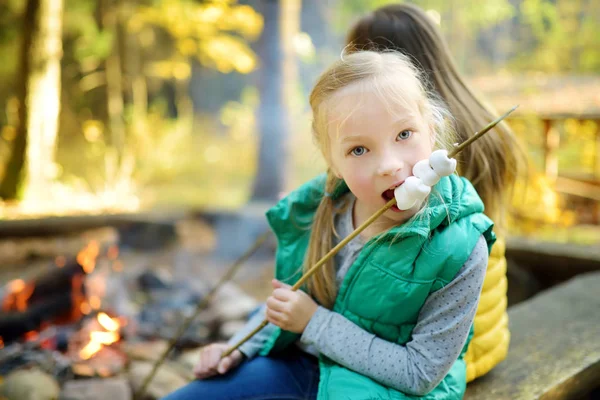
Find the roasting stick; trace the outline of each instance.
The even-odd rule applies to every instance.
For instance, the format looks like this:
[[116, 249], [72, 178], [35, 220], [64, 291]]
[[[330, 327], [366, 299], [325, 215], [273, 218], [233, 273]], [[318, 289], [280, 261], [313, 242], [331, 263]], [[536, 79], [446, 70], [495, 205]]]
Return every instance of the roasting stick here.
[[[380, 216], [397, 203], [395, 196], [376, 212], [333, 248], [321, 259], [312, 267], [292, 286], [291, 290], [295, 291], [299, 288], [323, 265], [350, 241], [358, 235]], [[507, 112], [495, 120], [491, 122], [480, 131], [475, 133], [473, 136], [454, 148], [447, 156], [453, 158], [465, 148], [485, 134], [516, 109], [518, 105], [512, 108]], [[266, 318], [260, 325], [243, 338], [237, 343], [229, 348], [222, 354], [222, 358], [228, 356], [262, 329], [269, 323]]]
[[152, 369], [143, 382], [135, 396], [136, 399], [141, 399], [147, 387], [153, 378], [161, 364], [163, 363], [178, 341], [189, 327], [193, 321], [199, 314], [210, 302], [215, 294], [227, 281], [231, 280], [241, 265], [255, 253], [270, 235], [270, 230], [266, 230], [256, 241], [242, 256], [233, 263], [219, 281], [197, 305], [193, 314], [184, 321], [170, 342], [166, 349], [155, 363]]

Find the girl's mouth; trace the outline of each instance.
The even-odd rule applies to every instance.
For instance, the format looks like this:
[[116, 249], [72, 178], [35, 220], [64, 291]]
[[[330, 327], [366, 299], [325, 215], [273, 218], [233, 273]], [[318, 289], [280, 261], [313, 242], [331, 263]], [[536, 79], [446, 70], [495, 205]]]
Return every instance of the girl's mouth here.
[[[401, 182], [395, 185], [383, 192], [381, 196], [385, 201], [386, 203], [390, 201], [390, 200], [394, 198], [394, 190], [402, 184], [404, 182]], [[395, 205], [394, 205], [389, 209], [395, 212], [401, 212], [401, 210]]]

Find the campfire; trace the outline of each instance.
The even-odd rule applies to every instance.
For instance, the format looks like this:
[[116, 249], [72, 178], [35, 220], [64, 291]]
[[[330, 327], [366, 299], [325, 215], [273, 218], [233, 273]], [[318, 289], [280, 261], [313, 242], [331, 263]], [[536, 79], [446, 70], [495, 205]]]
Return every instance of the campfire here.
[[[185, 282], [170, 281], [157, 272], [145, 267], [130, 270], [116, 245], [104, 246], [92, 240], [75, 255], [63, 255], [56, 257], [43, 274], [31, 279], [14, 279], [0, 288], [0, 376], [9, 381], [10, 376], [30, 371], [42, 371], [56, 382], [61, 391], [70, 391], [85, 378], [95, 385], [112, 385], [116, 380], [124, 380], [129, 396], [147, 375], [155, 359], [166, 347], [167, 340], [172, 339], [177, 328], [206, 293], [209, 285], [205, 284], [203, 289]], [[157, 377], [158, 387], [151, 385], [148, 392], [149, 398], [158, 398], [193, 378], [190, 374], [191, 365], [196, 359], [194, 350], [210, 341], [227, 339], [233, 326], [242, 324], [247, 315], [257, 304], [232, 284], [192, 325], [181, 338], [168, 362], [162, 367]], [[30, 382], [39, 380], [31, 376]]]

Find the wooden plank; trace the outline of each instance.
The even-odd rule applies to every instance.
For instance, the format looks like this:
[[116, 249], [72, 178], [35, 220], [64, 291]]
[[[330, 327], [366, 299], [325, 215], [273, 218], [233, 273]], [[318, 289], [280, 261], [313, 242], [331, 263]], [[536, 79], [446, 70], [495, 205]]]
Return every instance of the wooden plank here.
[[116, 227], [142, 223], [155, 224], [171, 224], [175, 221], [180, 219], [188, 213], [183, 211], [151, 212], [143, 212], [137, 213], [86, 215], [64, 216], [53, 216], [37, 218], [25, 219], [4, 220], [0, 222], [0, 238], [15, 237], [48, 236], [62, 234], [73, 233], [96, 228], [109, 226]]
[[511, 344], [507, 358], [487, 375], [469, 384], [465, 400], [495, 400], [499, 399], [522, 400], [538, 399], [547, 400], [560, 400], [575, 399], [590, 392], [600, 386], [600, 297], [597, 292], [600, 287], [600, 271], [580, 276], [544, 292], [509, 309]]
[[591, 246], [566, 243], [544, 242], [529, 238], [512, 237], [507, 239], [506, 252], [506, 258], [515, 262], [521, 267], [528, 270], [541, 277], [547, 278], [552, 281], [563, 281], [574, 277], [579, 274], [596, 271], [600, 271], [600, 246]]
[[559, 192], [595, 200], [600, 201], [600, 184], [596, 183], [589, 183], [558, 176], [556, 179], [555, 185], [555, 189]]

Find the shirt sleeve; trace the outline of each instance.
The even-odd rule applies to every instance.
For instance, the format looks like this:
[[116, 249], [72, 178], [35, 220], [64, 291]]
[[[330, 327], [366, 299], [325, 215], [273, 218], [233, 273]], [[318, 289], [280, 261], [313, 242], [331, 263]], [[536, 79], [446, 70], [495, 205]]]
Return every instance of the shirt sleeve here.
[[[274, 325], [269, 323], [247, 341], [238, 348], [247, 358], [254, 358], [262, 348], [266, 342], [273, 334], [277, 327]], [[263, 304], [259, 309], [248, 321], [245, 326], [232, 337], [230, 339], [227, 343], [231, 346], [236, 344], [248, 334], [262, 323], [266, 317], [266, 304]]]
[[485, 239], [481, 236], [469, 258], [452, 281], [443, 288], [431, 294], [422, 307], [410, 341], [404, 345], [388, 342], [364, 330], [340, 314], [320, 307], [310, 320], [300, 340], [304, 346], [313, 346], [321, 353], [340, 364], [348, 368], [377, 381], [384, 385], [411, 395], [425, 395], [436, 387], [447, 374], [463, 348], [473, 322], [487, 267], [488, 251]]

